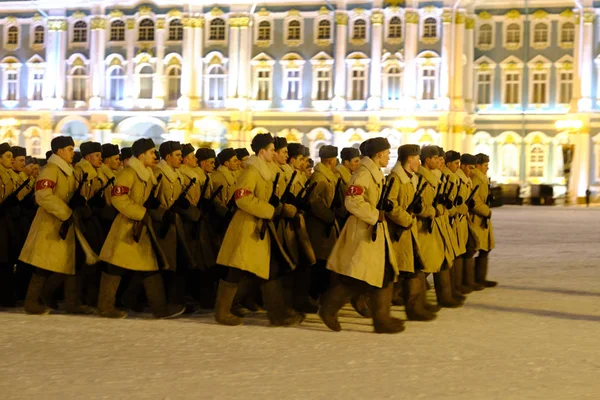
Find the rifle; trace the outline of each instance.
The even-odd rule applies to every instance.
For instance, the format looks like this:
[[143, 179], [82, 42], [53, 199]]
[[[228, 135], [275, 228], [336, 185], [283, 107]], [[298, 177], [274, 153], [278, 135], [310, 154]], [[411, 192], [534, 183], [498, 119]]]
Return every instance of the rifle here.
[[[294, 170], [290, 179], [281, 197], [280, 196], [281, 204], [284, 204], [293, 203], [293, 195], [290, 193], [293, 182], [297, 174], [297, 170]], [[278, 218], [276, 222], [275, 221], [275, 226], [277, 226], [279, 222]]]
[[108, 179], [107, 183], [104, 185], [88, 200], [88, 205], [89, 203], [91, 207], [95, 203], [100, 201], [100, 199], [104, 197], [104, 192], [108, 186], [114, 183], [115, 179], [115, 177], [110, 177], [112, 178]]
[[[427, 185], [426, 181], [422, 186], [421, 184], [424, 176], [420, 176], [419, 180], [417, 184], [417, 190], [410, 204], [406, 207], [406, 212], [410, 214], [415, 214], [415, 209], [422, 201], [422, 194]], [[409, 228], [407, 228], [402, 226], [398, 226], [398, 229], [394, 232], [393, 239], [396, 243], [400, 238], [403, 232]]]
[[[156, 179], [156, 184], [152, 188], [149, 196], [147, 200], [145, 201], [143, 206], [147, 209], [153, 209], [157, 207], [154, 207], [158, 201], [155, 195], [155, 191], [162, 179], [163, 175], [161, 173]], [[142, 229], [144, 225], [144, 221], [134, 221], [133, 230], [133, 238], [136, 243], [139, 243], [140, 239], [141, 239]]]
[[301, 190], [296, 198], [295, 205], [299, 211], [304, 212], [308, 211], [310, 205], [309, 200], [311, 194], [317, 186], [317, 182], [313, 182], [309, 185], [307, 185]]
[[[266, 236], [266, 231], [268, 227], [269, 220], [264, 219], [262, 227], [261, 226], [260, 236], [259, 236], [261, 240], [264, 240], [265, 234]], [[274, 181], [273, 182], [273, 191], [271, 197], [271, 198], [276, 197], [276, 193], [278, 182], [280, 177], [280, 173], [278, 172], [275, 177]]]
[[[442, 184], [441, 182], [438, 186], [437, 191], [432, 204], [433, 208], [436, 209], [441, 195], [440, 194], [440, 189], [442, 188]], [[433, 219], [429, 217], [427, 224], [427, 228], [430, 234], [433, 232]]]
[[455, 184], [456, 183], [452, 182], [451, 181], [449, 190], [444, 195], [444, 204], [445, 208], [449, 210], [454, 206], [454, 202], [449, 198]]
[[[388, 183], [383, 185], [381, 195], [376, 207], [378, 211], [382, 212], [385, 208], [385, 204], [389, 196], [389, 194], [396, 178], [391, 177]], [[377, 238], [377, 231], [379, 223], [379, 219], [374, 226], [372, 232], [372, 242], [375, 242]]]
[[[491, 204], [493, 200], [493, 195], [492, 193], [491, 182], [488, 186], [488, 195], [486, 199], [486, 205], [489, 207], [487, 208], [491, 207]], [[484, 217], [482, 220], [482, 225], [486, 230], [489, 226], [488, 221], [489, 223], [489, 217]]]
[[478, 190], [479, 189], [479, 185], [476, 185], [469, 196], [465, 202], [466, 205], [471, 209], [473, 208], [474, 204], [472, 206], [471, 204], [473, 200], [474, 196]]
[[[169, 230], [171, 223], [168, 219], [165, 219], [163, 214], [163, 218], [159, 227], [158, 237], [161, 239], [165, 238]], [[176, 202], [185, 199], [189, 191], [196, 181], [196, 178], [192, 178], [190, 182], [184, 189], [181, 193], [178, 198], [169, 209], [170, 210]], [[189, 202], [188, 205], [189, 207]]]
[[457, 196], [454, 201], [454, 206], [460, 206], [463, 204], [463, 200], [461, 194], [460, 196], [460, 192], [462, 185], [462, 179], [459, 179], [459, 184], [457, 190]]
[[[70, 225], [71, 224], [72, 218], [70, 218], [65, 221], [63, 221], [59, 229], [59, 234], [62, 240], [65, 240], [67, 236]], [[88, 173], [83, 173], [82, 178], [79, 183], [79, 184], [75, 193], [69, 202], [69, 205], [72, 209], [71, 202], [72, 204], [72, 199], [76, 196], [80, 196], [81, 194], [80, 193], [88, 177]], [[75, 210], [72, 211], [75, 212]]]
[[13, 203], [12, 206], [17, 205], [19, 201], [18, 200], [18, 196], [21, 191], [28, 185], [31, 179], [29, 178], [23, 182], [20, 186], [9, 195], [8, 195], [4, 201], [4, 202], [0, 203], [0, 210], [4, 209], [5, 207], [8, 208], [12, 205], [10, 204]]
[[197, 208], [202, 209], [204, 209], [206, 203], [202, 203], [205, 201], [206, 190], [207, 191], [209, 183], [210, 177], [209, 179], [208, 175], [203, 185], [202, 186], [200, 195], [199, 200], [197, 204]]
[[[342, 179], [338, 177], [334, 191], [334, 197], [332, 200], [330, 207], [330, 211], [335, 212], [335, 209], [339, 201], [338, 199], [341, 186], [341, 183]], [[334, 217], [332, 221], [332, 222], [327, 225], [326, 224], [325, 230], [326, 228], [326, 234], [328, 238], [330, 237], [334, 227], [336, 219], [334, 214]]]

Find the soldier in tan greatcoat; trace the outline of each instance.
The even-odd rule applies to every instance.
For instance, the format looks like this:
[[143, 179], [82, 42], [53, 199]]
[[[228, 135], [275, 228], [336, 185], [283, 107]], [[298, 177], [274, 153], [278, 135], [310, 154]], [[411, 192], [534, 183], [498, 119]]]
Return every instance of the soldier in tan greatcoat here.
[[233, 197], [237, 182], [238, 174], [240, 163], [233, 148], [225, 148], [218, 155], [219, 166], [216, 171], [211, 174], [212, 185], [215, 191], [220, 187], [222, 188], [214, 200], [219, 204], [213, 219], [216, 230], [220, 233], [219, 242], [224, 234], [230, 221], [229, 221], [234, 211]]
[[163, 281], [159, 271], [159, 264], [164, 268], [169, 268], [168, 260], [158, 244], [148, 212], [150, 208], [159, 206], [155, 200], [147, 204], [149, 197], [154, 195], [156, 180], [150, 168], [154, 162], [154, 142], [150, 139], [139, 139], [132, 146], [132, 156], [117, 177], [111, 196], [112, 204], [119, 213], [113, 224], [100, 254], [101, 260], [107, 263], [106, 271], [102, 273], [98, 305], [99, 316], [113, 318], [123, 318], [128, 314], [115, 308], [115, 297], [121, 278], [126, 271], [134, 271], [143, 276], [143, 284], [155, 317], [162, 318], [176, 317], [185, 311], [184, 307], [171, 305], [166, 303]]
[[[361, 161], [359, 167], [352, 177], [345, 199], [345, 207], [351, 214], [339, 237], [328, 259], [327, 268], [339, 275], [339, 280], [322, 297], [319, 315], [323, 321], [331, 330], [340, 331], [341, 327], [337, 315], [338, 311], [354, 296], [360, 293], [369, 293], [369, 305], [372, 315], [375, 333], [396, 333], [405, 330], [402, 321], [391, 317], [390, 312], [393, 285], [398, 273], [398, 269], [387, 227], [384, 209], [378, 209], [377, 205], [384, 187], [385, 179], [381, 169], [387, 166], [389, 161], [390, 145], [387, 139], [381, 138], [368, 139], [365, 148], [365, 156]], [[385, 209], [389, 209], [390, 203], [386, 201]]]
[[13, 165], [13, 154], [11, 146], [7, 143], [1, 143], [0, 146], [0, 306], [5, 307], [14, 307], [16, 303], [15, 291], [14, 258], [12, 255], [14, 228], [13, 220], [14, 210], [18, 207], [19, 199], [13, 193], [16, 189], [15, 185], [9, 173]]
[[245, 169], [247, 160], [250, 155], [247, 149], [245, 148], [236, 148], [235, 151], [237, 157], [240, 162], [239, 169], [237, 175], [239, 176], [242, 170]]

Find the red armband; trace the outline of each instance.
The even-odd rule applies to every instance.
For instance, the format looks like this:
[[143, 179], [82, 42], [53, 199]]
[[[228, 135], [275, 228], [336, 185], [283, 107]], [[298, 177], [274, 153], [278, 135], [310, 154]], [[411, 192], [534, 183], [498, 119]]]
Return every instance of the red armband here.
[[35, 190], [52, 189], [56, 186], [56, 183], [50, 180], [46, 179], [43, 179], [36, 182]]
[[359, 196], [363, 194], [364, 193], [364, 189], [360, 186], [350, 185], [345, 195], [348, 196]]
[[234, 198], [236, 201], [241, 198], [249, 195], [253, 193], [249, 190], [245, 189], [237, 189], [235, 193]]
[[119, 185], [118, 185], [114, 187], [113, 188], [111, 192], [111, 196], [117, 196], [126, 195], [129, 193], [130, 189], [127, 187]]

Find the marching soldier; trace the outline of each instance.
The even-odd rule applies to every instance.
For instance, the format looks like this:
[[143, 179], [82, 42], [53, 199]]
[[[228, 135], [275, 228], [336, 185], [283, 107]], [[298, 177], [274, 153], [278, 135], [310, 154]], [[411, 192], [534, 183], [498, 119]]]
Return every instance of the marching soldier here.
[[[215, 161], [216, 155], [214, 150], [209, 148], [201, 148], [196, 151], [196, 156], [201, 167], [206, 175], [210, 176], [214, 172], [215, 166]], [[213, 187], [214, 190], [214, 184]]]
[[291, 193], [296, 197], [305, 186], [307, 182], [306, 175], [302, 172], [305, 170], [307, 161], [306, 157], [304, 155], [304, 146], [299, 143], [289, 143], [288, 146], [288, 164], [291, 168], [290, 176], [293, 171], [297, 171], [297, 175], [292, 184]]
[[154, 193], [156, 181], [151, 169], [154, 162], [154, 142], [150, 139], [139, 139], [132, 146], [132, 157], [128, 160], [122, 172], [118, 175], [112, 192], [111, 201], [119, 213], [113, 224], [100, 254], [101, 260], [107, 263], [106, 271], [102, 273], [98, 305], [99, 316], [111, 318], [124, 318], [128, 314], [115, 308], [115, 297], [122, 277], [127, 270], [134, 271], [142, 275], [144, 287], [154, 316], [158, 318], [176, 317], [186, 311], [183, 306], [167, 304], [162, 277], [159, 271], [159, 263], [163, 268], [170, 269], [169, 262], [158, 243], [149, 214], [150, 209], [159, 205]]
[[49, 276], [59, 274], [64, 281], [65, 306], [68, 313], [86, 313], [90, 310], [80, 304], [75, 273], [76, 244], [81, 245], [88, 265], [97, 262], [97, 256], [90, 247], [80, 231], [78, 210], [86, 205], [86, 199], [75, 189], [82, 186], [83, 182], [77, 182], [71, 165], [74, 155], [74, 143], [72, 137], [60, 136], [53, 139], [51, 143], [53, 155], [49, 158], [48, 163], [41, 173], [35, 188], [35, 198], [39, 207], [23, 248], [19, 260], [36, 267], [29, 285], [25, 301], [25, 312], [32, 314], [47, 314], [50, 310], [39, 301], [46, 281]]
[[[384, 190], [385, 179], [381, 169], [387, 166], [389, 161], [390, 145], [387, 139], [381, 138], [369, 139], [365, 147], [366, 154], [352, 178], [345, 199], [346, 208], [351, 214], [339, 237], [328, 259], [327, 268], [340, 275], [339, 280], [322, 297], [319, 315], [327, 327], [335, 331], [342, 330], [336, 313], [355, 295], [361, 293], [369, 293], [369, 307], [372, 314], [375, 333], [397, 333], [403, 331], [404, 327], [401, 320], [391, 317], [390, 312], [393, 285], [398, 272], [396, 259], [388, 232], [384, 209], [378, 208], [379, 203], [389, 203], [381, 201]], [[389, 210], [389, 204], [385, 204], [385, 208]]]
[[480, 153], [476, 155], [476, 165], [472, 172], [472, 181], [474, 186], [479, 185], [479, 189], [474, 198], [475, 203], [471, 209], [471, 222], [470, 226], [475, 238], [475, 250], [479, 252], [475, 260], [475, 277], [477, 283], [486, 287], [493, 287], [497, 285], [497, 282], [487, 280], [487, 276], [489, 259], [489, 252], [495, 247], [495, 243], [491, 218], [492, 212], [490, 207], [491, 201], [491, 188], [490, 179], [486, 176], [489, 169], [489, 156]]
[[211, 178], [214, 190], [222, 186], [219, 193], [215, 199], [222, 206], [217, 209], [217, 211], [221, 211], [219, 223], [224, 227], [223, 232], [224, 232], [229, 221], [223, 221], [227, 213], [232, 206], [233, 196], [236, 187], [237, 173], [238, 172], [240, 163], [233, 148], [226, 148], [219, 153], [218, 158], [220, 164], [216, 171], [212, 173]]
[[386, 213], [392, 244], [403, 279], [398, 283], [404, 286], [402, 292], [404, 296], [405, 311], [409, 320], [426, 321], [435, 319], [436, 314], [426, 308], [425, 299], [426, 289], [424, 285], [423, 264], [421, 260], [421, 252], [428, 249], [421, 249], [419, 245], [418, 221], [416, 216], [421, 213], [423, 209], [422, 192], [428, 184], [417, 177], [416, 173], [420, 166], [420, 149], [418, 145], [403, 145], [398, 150], [398, 162], [394, 167], [388, 177], [388, 185], [394, 177], [390, 192], [390, 200], [393, 207], [391, 211]]
[[[359, 150], [352, 147], [342, 149], [341, 154], [340, 152], [342, 163], [336, 167], [336, 173], [342, 181], [341, 184], [341, 189], [342, 193], [346, 193], [351, 177], [351, 176], [358, 167], [360, 162], [360, 157]], [[339, 212], [338, 222], [342, 228], [348, 217], [348, 213], [342, 205]]]
[[121, 163], [121, 170], [123, 170], [126, 165], [127, 161], [133, 156], [131, 147], [125, 147], [121, 149], [120, 157]]
[[268, 164], [274, 160], [274, 140], [271, 134], [257, 134], [252, 141], [252, 149], [255, 155], [249, 157], [239, 180], [235, 196], [237, 210], [225, 235], [222, 247], [217, 258], [218, 264], [230, 267], [226, 278], [219, 285], [214, 317], [219, 323], [227, 325], [240, 325], [243, 319], [232, 314], [231, 309], [240, 282], [245, 279], [251, 279], [255, 276], [260, 279], [264, 303], [270, 323], [275, 326], [287, 326], [297, 324], [303, 320], [303, 316], [290, 309], [286, 303], [282, 285], [279, 279], [292, 264], [283, 250], [277, 236], [272, 220], [278, 213], [285, 218], [296, 213], [295, 207], [288, 204], [281, 206], [276, 193], [275, 178]]
[[236, 148], [235, 151], [237, 157], [240, 162], [238, 174], [238, 176], [241, 172], [241, 170], [245, 169], [247, 160], [250, 155], [247, 149], [245, 148]]

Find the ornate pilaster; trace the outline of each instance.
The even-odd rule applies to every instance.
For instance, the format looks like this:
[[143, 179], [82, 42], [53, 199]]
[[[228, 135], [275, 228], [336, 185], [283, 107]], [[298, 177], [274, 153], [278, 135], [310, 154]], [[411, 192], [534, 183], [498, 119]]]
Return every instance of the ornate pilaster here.
[[124, 89], [124, 97], [126, 106], [133, 109], [134, 103], [134, 68], [135, 46], [135, 20], [132, 18], [128, 18], [126, 22], [126, 57], [127, 61], [126, 68], [126, 75]]
[[371, 57], [370, 96], [367, 103], [369, 110], [378, 110], [381, 106], [381, 90], [382, 86], [381, 75], [382, 46], [383, 26], [384, 16], [381, 10], [373, 10], [371, 16], [372, 33], [371, 38]]
[[100, 16], [95, 16], [91, 22], [90, 58], [90, 63], [91, 91], [92, 97], [90, 98], [89, 105], [93, 109], [102, 107], [105, 90], [105, 86], [104, 85], [106, 80], [105, 73], [105, 63], [104, 63], [106, 44], [106, 20]]
[[418, 46], [418, 29], [419, 15], [414, 9], [407, 9], [405, 15], [406, 26], [405, 45], [404, 44], [405, 52], [405, 68], [403, 78], [403, 93], [405, 108], [408, 110], [412, 110], [416, 105], [416, 92], [417, 72], [416, 57]]
[[165, 49], [165, 18], [158, 18], [156, 22], [155, 40], [156, 52], [155, 72], [153, 80], [153, 108], [160, 109], [164, 107], [165, 93], [164, 65]]
[[346, 65], [345, 60], [347, 48], [347, 35], [348, 15], [344, 12], [337, 12], [335, 16], [336, 29], [335, 52], [335, 69], [334, 92], [334, 97], [332, 103], [333, 109], [341, 110], [346, 108]]

